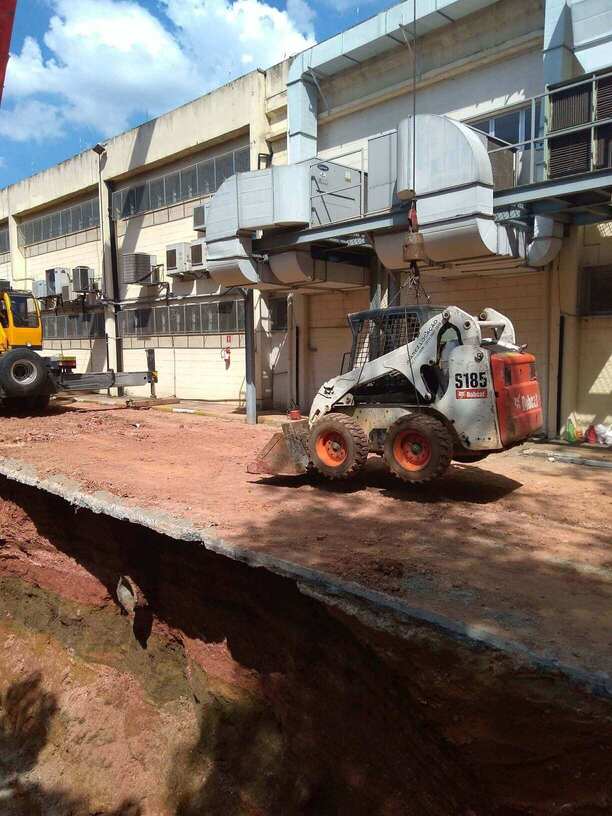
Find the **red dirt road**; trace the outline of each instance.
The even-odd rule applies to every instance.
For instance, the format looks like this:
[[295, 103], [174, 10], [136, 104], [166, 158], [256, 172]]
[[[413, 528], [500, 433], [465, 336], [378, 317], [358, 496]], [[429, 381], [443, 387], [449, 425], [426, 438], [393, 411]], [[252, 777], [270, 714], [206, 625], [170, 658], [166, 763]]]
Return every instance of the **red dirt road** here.
[[349, 484], [332, 484], [305, 478], [268, 479], [247, 475], [246, 466], [271, 436], [271, 429], [194, 416], [129, 410], [112, 411], [84, 405], [33, 418], [0, 417], [0, 456], [33, 464], [41, 476], [64, 475], [82, 484], [84, 491], [106, 490], [128, 502], [185, 518], [229, 543], [262, 550], [293, 562], [320, 569], [403, 598], [408, 604], [444, 615], [503, 638], [518, 641], [538, 653], [590, 671], [612, 672], [612, 631], [608, 622], [612, 601], [612, 471], [549, 462], [513, 452], [492, 457], [475, 466], [456, 466], [437, 484], [419, 489], [404, 486], [388, 474], [378, 458], [372, 458], [363, 477]]

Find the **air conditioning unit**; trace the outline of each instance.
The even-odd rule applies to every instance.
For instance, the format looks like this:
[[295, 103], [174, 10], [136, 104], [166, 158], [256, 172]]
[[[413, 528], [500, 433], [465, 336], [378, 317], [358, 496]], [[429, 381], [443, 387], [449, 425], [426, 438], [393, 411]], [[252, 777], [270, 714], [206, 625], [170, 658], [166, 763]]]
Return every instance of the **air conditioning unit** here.
[[155, 266], [151, 270], [149, 277], [145, 280], [141, 281], [142, 285], [149, 285], [158, 286], [163, 282], [162, 277], [162, 273], [160, 268]]
[[8, 291], [12, 288], [11, 285], [11, 281], [6, 279], [0, 279], [0, 292], [3, 292]]
[[36, 299], [44, 299], [49, 297], [47, 282], [46, 280], [37, 280], [33, 282], [32, 289], [33, 294]]
[[67, 269], [63, 268], [53, 268], [45, 270], [45, 276], [47, 288], [47, 296], [57, 297], [62, 295], [62, 291], [63, 287], [69, 285], [69, 274]]
[[156, 264], [156, 257], [145, 253], [132, 253], [122, 255], [121, 276], [121, 282], [124, 284], [132, 284], [139, 283], [145, 285], [151, 283], [152, 272]]
[[207, 203], [194, 207], [193, 213], [193, 230], [206, 232], [206, 225], [208, 209], [211, 204]]
[[206, 268], [206, 243], [205, 239], [199, 239], [190, 243], [190, 264], [192, 272], [204, 272]]
[[166, 271], [169, 276], [183, 275], [191, 271], [190, 245], [186, 243], [169, 245], [166, 249]]
[[62, 301], [65, 303], [74, 302], [72, 301], [78, 300], [78, 295], [74, 288], [72, 283], [68, 283], [68, 284], [62, 287], [62, 293], [61, 291]]
[[72, 269], [72, 287], [76, 293], [86, 293], [95, 291], [94, 271], [92, 268], [85, 266], [78, 266]]

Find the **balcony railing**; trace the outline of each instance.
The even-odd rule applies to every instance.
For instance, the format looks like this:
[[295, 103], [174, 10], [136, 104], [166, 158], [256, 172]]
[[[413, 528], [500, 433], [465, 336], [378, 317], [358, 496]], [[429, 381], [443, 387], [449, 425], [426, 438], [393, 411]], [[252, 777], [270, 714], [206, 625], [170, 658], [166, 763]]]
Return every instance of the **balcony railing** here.
[[612, 167], [612, 69], [576, 81], [556, 86], [530, 100], [528, 104], [531, 123], [530, 138], [512, 144], [489, 135], [489, 153], [493, 167], [495, 189], [504, 189], [584, 175]]

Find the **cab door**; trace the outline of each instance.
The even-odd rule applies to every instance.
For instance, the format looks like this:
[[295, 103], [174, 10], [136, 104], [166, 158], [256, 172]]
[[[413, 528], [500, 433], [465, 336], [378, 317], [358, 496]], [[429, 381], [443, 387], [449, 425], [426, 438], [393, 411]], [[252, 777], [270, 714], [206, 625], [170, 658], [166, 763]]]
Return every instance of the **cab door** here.
[[28, 347], [38, 350], [42, 350], [42, 330], [40, 314], [36, 299], [29, 293], [4, 292], [3, 301], [5, 315], [4, 319], [8, 321], [8, 327], [5, 329], [9, 347]]

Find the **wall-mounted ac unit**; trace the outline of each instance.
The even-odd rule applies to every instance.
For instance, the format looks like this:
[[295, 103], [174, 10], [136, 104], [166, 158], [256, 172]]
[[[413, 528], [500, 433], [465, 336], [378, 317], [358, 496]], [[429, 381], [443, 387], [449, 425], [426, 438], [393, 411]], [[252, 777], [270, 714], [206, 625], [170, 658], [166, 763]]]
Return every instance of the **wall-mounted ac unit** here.
[[200, 231], [205, 232], [206, 230], [207, 213], [210, 205], [207, 203], [194, 207], [193, 214], [193, 229], [196, 231]]
[[169, 245], [166, 249], [166, 271], [169, 276], [182, 275], [191, 272], [190, 245], [185, 243]]
[[121, 282], [124, 284], [132, 284], [139, 283], [144, 285], [155, 282], [151, 280], [154, 268], [156, 265], [156, 257], [145, 253], [132, 253], [122, 255], [121, 274]]
[[32, 286], [32, 290], [33, 294], [36, 299], [44, 299], [49, 297], [47, 282], [46, 280], [35, 280]]
[[205, 239], [199, 239], [190, 243], [190, 264], [192, 272], [204, 272], [206, 268], [206, 243]]
[[75, 292], [80, 293], [88, 293], [95, 290], [94, 270], [92, 268], [85, 266], [78, 266], [72, 269], [72, 286]]
[[69, 303], [78, 300], [78, 295], [75, 291], [72, 283], [68, 283], [68, 284], [62, 287], [62, 291], [61, 293], [63, 303]]
[[52, 268], [45, 271], [45, 277], [47, 288], [47, 296], [56, 297], [61, 296], [63, 287], [69, 285], [69, 274], [67, 269], [63, 268]]

